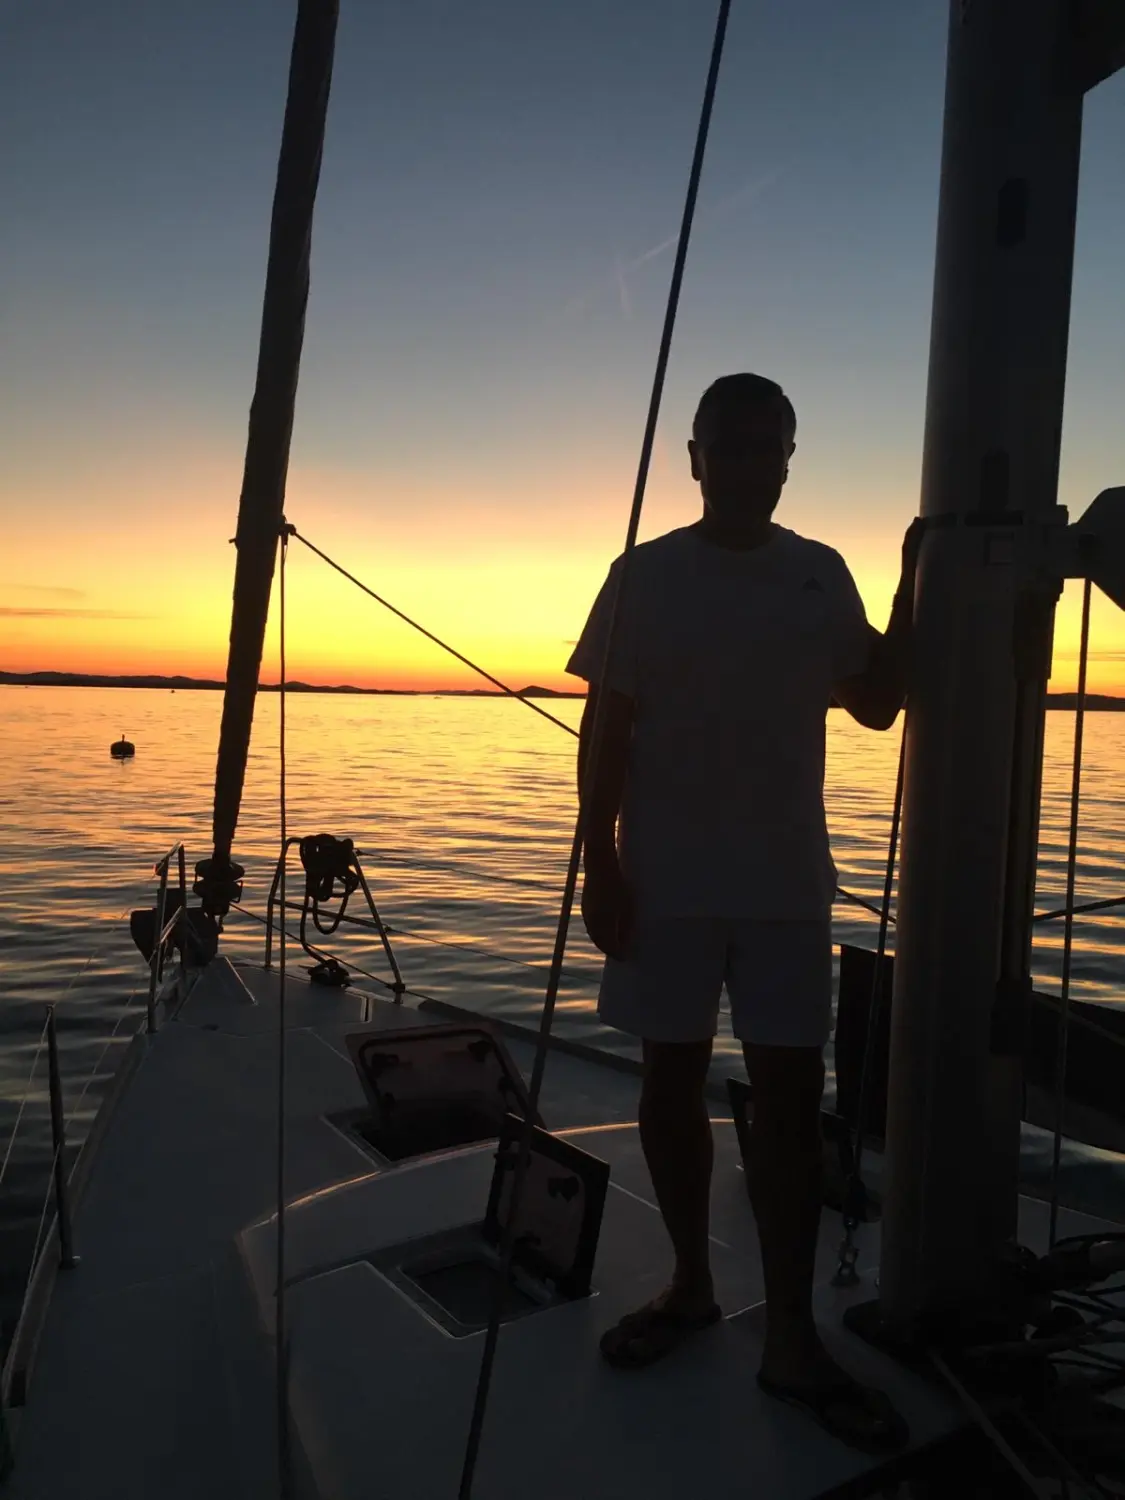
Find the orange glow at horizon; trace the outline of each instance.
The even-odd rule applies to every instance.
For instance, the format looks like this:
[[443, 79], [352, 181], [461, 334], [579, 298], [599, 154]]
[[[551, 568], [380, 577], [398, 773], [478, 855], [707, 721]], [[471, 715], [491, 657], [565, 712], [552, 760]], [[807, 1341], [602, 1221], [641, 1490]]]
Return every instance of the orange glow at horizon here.
[[[581, 690], [564, 665], [626, 531], [682, 213], [687, 129], [696, 114], [708, 43], [691, 0], [668, 0], [658, 25], [637, 24], [649, 5], [601, 5], [595, 46], [582, 6], [553, 5], [529, 28], [525, 7], [503, 0], [493, 7], [444, 6], [439, 38], [427, 5], [347, 6], [318, 191], [285, 513], [312, 541], [429, 630], [510, 686]], [[0, 57], [9, 138], [20, 143], [5, 172], [0, 585], [0, 670], [225, 678], [237, 509], [258, 360], [293, 7], [219, 4], [60, 4], [25, 5]], [[722, 373], [752, 368], [779, 381], [796, 406], [799, 439], [777, 520], [840, 550], [876, 626], [884, 628], [897, 580], [902, 533], [917, 510], [925, 432], [947, 48], [940, 5], [842, 7], [811, 0], [823, 46], [809, 48], [789, 6], [770, 6], [730, 41], [652, 445], [641, 539], [693, 521], [700, 508], [685, 449], [701, 393]], [[1125, 206], [1119, 187], [1125, 68], [1086, 95], [1057, 498], [1074, 518], [1125, 470], [1120, 258]], [[311, 685], [422, 690], [479, 689], [482, 680], [293, 543], [288, 576], [287, 676]], [[1125, 696], [1125, 616], [1099, 597], [1093, 614], [1090, 690]], [[1051, 690], [1075, 688], [1080, 589], [1071, 583], [1058, 610]], [[1009, 441], [1000, 389], [972, 419], [981, 441]], [[279, 675], [277, 581], [261, 678]]]
[[[401, 476], [362, 476], [293, 471], [288, 509], [318, 545], [403, 611], [508, 685], [581, 691], [564, 666], [620, 537], [629, 455], [623, 447], [596, 488], [565, 472], [532, 506], [518, 507], [478, 481], [452, 501], [442, 493], [409, 490]], [[233, 452], [171, 469], [161, 454], [133, 455], [129, 476], [109, 471], [91, 490], [84, 513], [45, 541], [38, 514], [52, 510], [52, 494], [30, 490], [24, 514], [11, 522], [0, 594], [0, 670], [224, 678], [233, 570], [231, 495], [237, 492], [238, 455]], [[431, 691], [487, 687], [483, 680], [359, 591], [295, 541], [288, 560], [288, 678], [315, 685]], [[884, 627], [897, 579], [899, 543], [908, 512], [892, 484], [859, 492], [835, 482], [832, 507], [825, 506], [826, 475], [816, 473], [787, 492], [779, 520], [839, 548], [851, 568], [873, 624]], [[1096, 595], [1089, 680], [1091, 692], [1125, 694], [1125, 615]], [[696, 499], [667, 455], [654, 468], [644, 536], [691, 520]], [[1074, 690], [1077, 666], [1080, 587], [1070, 584], [1057, 611], [1052, 692]], [[261, 676], [277, 680], [277, 578]], [[165, 501], [156, 510], [147, 502], [158, 481]]]
[[[517, 689], [533, 684], [556, 690], [582, 690], [582, 684], [565, 673], [565, 662], [604, 572], [601, 558], [543, 565], [531, 576], [504, 576], [503, 568], [473, 570], [463, 579], [451, 569], [389, 568], [389, 581], [352, 559], [357, 575], [375, 578], [384, 596], [500, 680]], [[105, 675], [175, 675], [221, 680], [225, 675], [231, 580], [217, 578], [204, 596], [130, 613], [102, 605], [16, 605], [19, 614], [1, 612], [0, 671], [53, 671]], [[483, 679], [329, 571], [315, 558], [290, 556], [288, 578], [288, 679], [320, 686], [349, 686], [423, 692], [488, 687]], [[1125, 695], [1125, 621], [1111, 602], [1094, 595], [1088, 687], [1094, 693]], [[1066, 692], [1076, 688], [1081, 587], [1071, 584], [1057, 610], [1051, 692]], [[896, 580], [893, 572], [852, 564], [872, 624], [884, 626]], [[278, 678], [277, 582], [263, 658], [263, 681]]]

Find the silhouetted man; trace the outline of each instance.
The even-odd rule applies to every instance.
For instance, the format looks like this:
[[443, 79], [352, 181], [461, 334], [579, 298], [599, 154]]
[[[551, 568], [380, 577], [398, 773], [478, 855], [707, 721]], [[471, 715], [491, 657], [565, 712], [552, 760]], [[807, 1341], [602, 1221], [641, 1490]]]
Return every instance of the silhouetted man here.
[[[885, 636], [871, 628], [847, 566], [837, 552], [772, 521], [795, 447], [796, 414], [779, 385], [756, 375], [736, 374], [717, 380], [701, 398], [688, 448], [704, 504], [700, 521], [637, 546], [630, 562], [609, 678], [604, 741], [588, 796], [582, 913], [589, 936], [606, 957], [599, 1002], [602, 1021], [643, 1038], [644, 1067], [638, 1126], [656, 1197], [676, 1256], [667, 1291], [605, 1333], [601, 1352], [616, 1367], [646, 1366], [720, 1318], [709, 1266], [709, 1194], [713, 1149], [704, 1089], [724, 983], [753, 1091], [749, 1183], [760, 1240], [767, 1301], [767, 1332], [759, 1379], [766, 1392], [795, 1403], [848, 1443], [882, 1452], [904, 1441], [904, 1426], [884, 1396], [861, 1387], [829, 1358], [813, 1322], [811, 1296], [821, 1199], [820, 1104], [824, 1082], [823, 1049], [831, 1028], [831, 910], [836, 884], [823, 807], [825, 718], [833, 696], [866, 727], [888, 729], [903, 705], [920, 521], [906, 533], [901, 580]], [[583, 785], [619, 558], [597, 601], [567, 669], [590, 683], [579, 751], [579, 785]]]

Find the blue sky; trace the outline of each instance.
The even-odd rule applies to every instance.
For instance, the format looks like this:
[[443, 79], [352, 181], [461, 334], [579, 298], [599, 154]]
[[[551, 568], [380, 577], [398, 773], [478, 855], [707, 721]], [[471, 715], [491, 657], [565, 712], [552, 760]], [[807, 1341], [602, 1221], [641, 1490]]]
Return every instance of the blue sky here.
[[[553, 669], [622, 536], [711, 37], [714, 9], [700, 0], [344, 0], [314, 245], [313, 281], [288, 510], [313, 538], [500, 670]], [[4, 665], [62, 665], [74, 658], [148, 670], [221, 669], [234, 523], [294, 6], [270, 0], [12, 0], [0, 19], [0, 330], [0, 489], [12, 546], [0, 579], [17, 610], [35, 587], [80, 590], [87, 618], [19, 616]], [[898, 540], [917, 503], [936, 209], [947, 7], [942, 0], [735, 0], [644, 528], [651, 535], [696, 513], [682, 446], [700, 388], [725, 369], [753, 368], [781, 380], [798, 406], [800, 451], [779, 519], [842, 548], [877, 621], [892, 591]], [[1062, 495], [1074, 508], [1125, 474], [1121, 405], [1125, 382], [1124, 79], [1116, 77], [1088, 99]], [[339, 604], [349, 628], [318, 639], [314, 624], [337, 588], [310, 571], [305, 591], [307, 671], [377, 681], [441, 666], [359, 603]], [[175, 608], [152, 561], [169, 556], [194, 602]]]

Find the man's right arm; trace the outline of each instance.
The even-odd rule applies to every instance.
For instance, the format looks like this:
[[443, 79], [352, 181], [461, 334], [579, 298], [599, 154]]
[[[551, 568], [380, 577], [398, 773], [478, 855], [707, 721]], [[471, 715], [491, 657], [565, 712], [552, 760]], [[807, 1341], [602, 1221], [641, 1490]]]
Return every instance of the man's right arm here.
[[584, 879], [581, 914], [592, 942], [607, 956], [623, 958], [632, 918], [630, 896], [620, 870], [615, 832], [624, 794], [635, 705], [631, 698], [611, 688], [605, 703], [601, 742], [595, 765], [591, 757], [594, 721], [598, 710], [600, 689], [591, 682], [581, 723], [578, 758], [579, 794], [585, 801], [584, 838]]

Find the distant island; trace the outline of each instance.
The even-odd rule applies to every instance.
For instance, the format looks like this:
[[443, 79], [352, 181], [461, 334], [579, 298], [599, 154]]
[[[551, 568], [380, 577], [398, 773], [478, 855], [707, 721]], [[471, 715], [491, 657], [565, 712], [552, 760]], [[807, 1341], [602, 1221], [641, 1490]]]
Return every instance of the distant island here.
[[[223, 690], [225, 684], [222, 680], [200, 679], [182, 676], [132, 675], [102, 675], [45, 671], [26, 673], [0, 672], [0, 685], [110, 688], [203, 691]], [[289, 680], [285, 687], [289, 693], [417, 696], [508, 696], [494, 688], [417, 690], [388, 688], [367, 688], [350, 685], [319, 685]], [[584, 698], [584, 692], [555, 690], [537, 685], [530, 685], [517, 690], [519, 696], [527, 698]], [[276, 692], [280, 686], [276, 683], [261, 682], [260, 691]]]
[[[0, 685], [82, 687], [202, 691], [223, 690], [224, 681], [181, 676], [129, 675], [100, 675], [53, 672], [16, 673], [0, 671]], [[368, 688], [351, 685], [317, 685], [292, 680], [285, 683], [289, 693], [407, 696], [475, 696], [502, 697], [506, 695], [493, 688], [465, 689], [424, 689]], [[556, 690], [533, 684], [516, 690], [518, 696], [525, 698], [568, 699], [585, 698], [583, 690]], [[1087, 711], [1125, 711], [1125, 697], [1088, 693], [1086, 700]], [[1076, 708], [1076, 693], [1047, 693], [1046, 704], [1049, 709], [1072, 711]], [[278, 684], [262, 682], [259, 690], [266, 692], [278, 692]]]
[[[1087, 693], [1085, 701], [1086, 711], [1125, 711], [1125, 697]], [[1074, 693], [1066, 693], [1052, 694], [1048, 693], [1046, 698], [1047, 708], [1073, 711], [1076, 707], [1078, 696]]]

